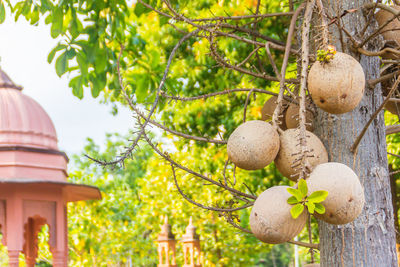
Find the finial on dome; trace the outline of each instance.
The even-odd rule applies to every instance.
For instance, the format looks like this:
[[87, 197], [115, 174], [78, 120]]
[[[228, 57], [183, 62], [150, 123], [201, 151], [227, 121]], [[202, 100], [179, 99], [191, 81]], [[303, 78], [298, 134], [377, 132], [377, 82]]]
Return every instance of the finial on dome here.
[[182, 240], [187, 240], [185, 241], [192, 240], [199, 240], [199, 236], [196, 232], [196, 228], [193, 224], [192, 219], [192, 217], [190, 217], [188, 226], [186, 228], [186, 233], [183, 235]]
[[161, 231], [159, 235], [158, 236], [158, 241], [170, 240], [174, 240], [175, 238], [174, 234], [172, 233], [171, 226], [168, 222], [168, 217], [166, 214], [164, 218], [164, 223], [161, 227]]
[[15, 84], [3, 70], [2, 69], [0, 65], [0, 89], [6, 88], [10, 88], [20, 90], [22, 90], [22, 87], [15, 85]]

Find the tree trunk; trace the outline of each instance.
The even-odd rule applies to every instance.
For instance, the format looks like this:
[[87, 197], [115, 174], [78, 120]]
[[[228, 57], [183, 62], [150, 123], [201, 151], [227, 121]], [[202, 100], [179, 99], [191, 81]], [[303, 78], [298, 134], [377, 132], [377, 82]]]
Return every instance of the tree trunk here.
[[[321, 258], [321, 266], [331, 267], [336, 266], [353, 266], [357, 267], [366, 266], [370, 267], [381, 266], [397, 266], [397, 262], [394, 223], [389, 176], [388, 170], [383, 112], [372, 123], [361, 142], [357, 152], [353, 154], [350, 149], [354, 141], [372, 114], [383, 101], [380, 84], [373, 89], [366, 88], [363, 100], [358, 107], [351, 112], [340, 115], [329, 114], [319, 109], [316, 121], [316, 133], [321, 139], [327, 148], [330, 161], [343, 163], [350, 167], [357, 173], [364, 188], [366, 202], [362, 214], [352, 223], [338, 226], [319, 222]], [[350, 43], [344, 33], [340, 35], [337, 27], [333, 23], [329, 30], [332, 35], [331, 43], [335, 45], [338, 51], [346, 52], [359, 60], [364, 70], [367, 80], [379, 77], [380, 58], [376, 57], [367, 57], [352, 53], [349, 48]], [[356, 12], [344, 15], [341, 22], [354, 38], [359, 38], [359, 34], [366, 23], [375, 24], [373, 19], [366, 19], [367, 14], [360, 9]], [[360, 0], [353, 1], [345, 0], [323, 0], [326, 12], [331, 18], [343, 14], [344, 10], [357, 8], [370, 1]], [[375, 51], [382, 46], [382, 39], [377, 39], [366, 48]], [[366, 35], [372, 31], [372, 25], [367, 31]]]

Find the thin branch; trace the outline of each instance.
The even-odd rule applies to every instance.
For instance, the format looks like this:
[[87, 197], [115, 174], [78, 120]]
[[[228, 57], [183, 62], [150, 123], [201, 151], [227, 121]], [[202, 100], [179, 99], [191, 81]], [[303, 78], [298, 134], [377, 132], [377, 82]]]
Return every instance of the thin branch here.
[[280, 123], [279, 120], [279, 114], [280, 116], [283, 101], [283, 97], [285, 89], [286, 75], [286, 69], [287, 67], [290, 54], [289, 52], [291, 48], [291, 41], [293, 37], [295, 29], [297, 19], [300, 13], [300, 11], [305, 7], [304, 3], [302, 3], [297, 9], [292, 17], [289, 28], [288, 33], [284, 57], [281, 69], [280, 86], [279, 94], [277, 98], [277, 105], [274, 111], [272, 118], [272, 122], [273, 126], [280, 130], [280, 127], [276, 126]]
[[191, 19], [191, 21], [196, 22], [216, 21], [221, 21], [236, 20], [240, 20], [256, 18], [265, 18], [272, 17], [285, 16], [289, 16], [293, 15], [293, 12], [282, 12], [278, 13], [274, 13], [260, 14], [251, 15], [235, 16], [225, 17], [221, 16], [210, 18]]
[[197, 206], [201, 208], [213, 211], [222, 212], [231, 212], [240, 210], [245, 209], [249, 207], [253, 206], [253, 202], [249, 204], [246, 204], [242, 206], [235, 208], [222, 208], [207, 206], [201, 204], [193, 200], [186, 195], [182, 190], [179, 185], [177, 181], [174, 165], [172, 163], [171, 165], [172, 170], [174, 181], [174, 182], [178, 191], [182, 196], [183, 198], [192, 204]]
[[[252, 91], [254, 92], [266, 94], [274, 96], [278, 96], [278, 94], [271, 91], [263, 90], [265, 89], [249, 88], [238, 88], [234, 89], [230, 89], [218, 92], [211, 93], [192, 97], [184, 97], [168, 95], [164, 92], [161, 92], [162, 96], [169, 99], [180, 101], [190, 101], [207, 99], [208, 98], [223, 95], [239, 92], [247, 92]], [[287, 96], [284, 96], [285, 100], [286, 100], [290, 102], [298, 102]]]
[[273, 69], [275, 73], [279, 80], [281, 80], [281, 75], [276, 65], [269, 48], [269, 43], [267, 42], [265, 46], [266, 52], [272, 67], [273, 67]]
[[[182, 137], [186, 139], [187, 139], [204, 142], [219, 144], [225, 144], [228, 142], [225, 140], [218, 140], [202, 137], [190, 135], [171, 129], [153, 120], [149, 119], [148, 118], [149, 123], [174, 135]], [[145, 115], [134, 105], [131, 104], [133, 103], [129, 103], [129, 105], [141, 118], [146, 119]]]
[[371, 9], [380, 8], [393, 14], [394, 16], [390, 19], [385, 22], [366, 38], [362, 41], [358, 47], [362, 47], [367, 43], [373, 38], [381, 32], [387, 25], [395, 19], [397, 19], [400, 15], [400, 11], [388, 6], [381, 3], [368, 3], [363, 6], [363, 7], [367, 9]]
[[400, 131], [400, 124], [396, 125], [390, 125], [386, 126], [386, 135], [390, 135], [392, 134], [399, 133]]
[[316, 244], [312, 243], [312, 244], [299, 241], [291, 240], [293, 241], [289, 241], [286, 243], [289, 243], [305, 247], [313, 249], [319, 250], [319, 244]]
[[371, 87], [369, 88], [374, 89], [376, 84], [377, 84], [390, 79], [394, 77], [395, 76], [400, 74], [400, 70], [398, 71], [392, 72], [388, 74], [378, 77], [380, 78], [372, 79], [367, 81], [368, 87]]
[[[124, 160], [131, 156], [131, 155], [138, 143], [141, 138], [144, 134], [145, 128], [148, 122], [155, 111], [160, 97], [160, 93], [163, 88], [169, 72], [170, 66], [175, 55], [179, 47], [188, 39], [193, 36], [197, 35], [200, 30], [198, 29], [181, 38], [175, 46], [171, 52], [162, 78], [158, 87], [156, 91], [156, 96], [151, 108], [144, 121], [143, 126], [141, 130], [137, 135], [137, 136], [133, 141], [131, 145], [122, 154], [118, 159], [111, 161], [107, 161], [95, 160], [96, 162], [104, 166], [113, 165], [124, 162]], [[124, 48], [125, 47], [121, 46], [121, 51], [118, 58], [117, 65], [120, 86], [124, 94], [125, 98], [129, 103], [130, 99], [126, 92], [119, 69], [120, 69], [120, 59]], [[88, 156], [93, 161], [94, 159]]]
[[246, 118], [247, 108], [249, 101], [251, 94], [252, 96], [253, 91], [251, 90], [247, 95], [244, 107], [243, 114], [243, 123], [245, 123], [246, 122]]
[[[158, 154], [163, 158], [172, 164], [176, 167], [183, 170], [204, 180], [210, 183], [220, 187], [234, 194], [236, 194], [242, 196], [246, 198], [253, 199], [255, 200], [257, 198], [256, 196], [245, 193], [225, 185], [210, 178], [194, 171], [180, 164], [175, 161], [168, 155], [164, 153], [154, 145], [145, 132], [143, 132], [143, 137], [154, 151]], [[141, 127], [143, 127], [142, 124]]]
[[400, 76], [398, 76], [395, 82], [392, 87], [387, 96], [383, 102], [379, 107], [373, 114], [356, 139], [350, 150], [354, 153], [356, 150], [359, 144], [366, 132], [368, 128], [373, 121], [379, 113], [384, 107], [389, 100], [394, 91], [396, 90], [400, 82]]

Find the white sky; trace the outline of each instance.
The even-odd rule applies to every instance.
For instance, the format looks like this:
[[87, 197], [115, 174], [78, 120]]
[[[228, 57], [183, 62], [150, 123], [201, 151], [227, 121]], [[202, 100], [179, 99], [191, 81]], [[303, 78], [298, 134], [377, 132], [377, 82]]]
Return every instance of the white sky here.
[[56, 74], [53, 61], [52, 65], [47, 63], [47, 56], [52, 49], [57, 44], [57, 40], [51, 39], [49, 27], [42, 22], [37, 26], [31, 26], [22, 18], [16, 23], [8, 14], [7, 19], [0, 27], [0, 55], [1, 59], [0, 66], [16, 84], [24, 87], [23, 92], [36, 100], [46, 111], [52, 119], [58, 134], [59, 148], [69, 154], [80, 152], [84, 145], [86, 137], [91, 137], [98, 144], [102, 144], [105, 139], [105, 133], [119, 132], [125, 134], [134, 122], [128, 109], [124, 108], [119, 108], [119, 114], [115, 117], [110, 114], [111, 106], [100, 104], [98, 99], [93, 99], [89, 91], [85, 92], [83, 100], [76, 98], [68, 87], [68, 77], [59, 78]]

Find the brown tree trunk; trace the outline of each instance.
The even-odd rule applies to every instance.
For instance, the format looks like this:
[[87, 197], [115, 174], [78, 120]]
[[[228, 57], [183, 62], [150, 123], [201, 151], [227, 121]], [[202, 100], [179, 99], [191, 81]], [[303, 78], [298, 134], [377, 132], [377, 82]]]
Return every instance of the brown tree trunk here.
[[[397, 266], [395, 234], [389, 175], [388, 171], [383, 113], [379, 115], [369, 128], [358, 148], [358, 152], [354, 154], [349, 149], [371, 115], [383, 101], [380, 84], [373, 90], [366, 87], [364, 97], [360, 105], [354, 111], [340, 115], [334, 115], [326, 113], [319, 109], [316, 121], [316, 133], [324, 143], [328, 151], [330, 161], [343, 163], [350, 167], [357, 173], [364, 188], [366, 202], [362, 214], [352, 223], [338, 226], [319, 222], [321, 258], [321, 266], [331, 267], [336, 266], [372, 267], [379, 266]], [[379, 76], [380, 61], [378, 57], [371, 57], [361, 56], [350, 51], [349, 42], [344, 33], [340, 36], [337, 26], [332, 25], [329, 30], [333, 37], [331, 43], [335, 45], [338, 51], [346, 52], [359, 60], [364, 70], [367, 80]], [[341, 22], [349, 33], [356, 39], [366, 23], [375, 24], [373, 19], [368, 20], [360, 8], [357, 12], [344, 15]], [[344, 0], [323, 0], [324, 6], [329, 17], [333, 17], [344, 14], [344, 10], [358, 8], [368, 1], [358, 0], [354, 1]], [[376, 39], [373, 43], [368, 45], [369, 50], [378, 50], [382, 44], [382, 40]], [[370, 27], [366, 34], [372, 31]]]

